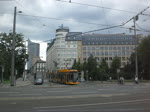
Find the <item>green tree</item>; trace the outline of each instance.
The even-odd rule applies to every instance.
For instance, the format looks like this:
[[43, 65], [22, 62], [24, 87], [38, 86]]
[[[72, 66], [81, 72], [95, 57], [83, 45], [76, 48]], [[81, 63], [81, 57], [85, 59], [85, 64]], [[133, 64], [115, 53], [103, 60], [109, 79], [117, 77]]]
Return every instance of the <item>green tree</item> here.
[[75, 58], [73, 65], [72, 64], [72, 69], [76, 69], [77, 63]]
[[138, 60], [141, 66], [138, 67], [139, 71], [139, 73], [144, 72], [142, 75], [145, 79], [150, 79], [150, 68], [149, 70], [150, 66], [150, 49], [149, 51], [150, 47], [150, 34], [148, 37], [144, 38], [141, 42], [138, 47]]
[[97, 80], [98, 76], [98, 71], [96, 58], [93, 57], [93, 55], [90, 55], [90, 57], [88, 59], [87, 65], [88, 71], [89, 78], [90, 76], [92, 80]]
[[117, 69], [119, 69], [121, 65], [121, 61], [119, 57], [114, 57], [111, 64], [110, 71], [112, 75], [113, 78], [117, 78]]
[[[11, 33], [7, 34], [5, 33], [1, 33], [0, 36], [0, 63], [2, 66], [3, 64], [5, 69], [4, 73], [4, 77], [5, 79], [9, 79], [9, 77], [11, 73], [11, 61], [12, 51], [11, 53], [12, 49], [12, 35]], [[18, 76], [19, 78], [22, 74], [24, 70], [25, 65], [25, 61], [28, 57], [26, 53], [26, 49], [23, 43], [24, 42], [23, 38], [24, 38], [22, 34], [16, 34], [16, 38], [15, 51], [15, 67], [18, 72], [17, 78]]]
[[84, 72], [84, 79], [88, 80], [87, 79], [87, 74], [88, 68], [87, 67], [87, 63], [88, 62], [84, 61], [82, 67], [82, 68]]
[[80, 73], [82, 70], [82, 64], [81, 64], [79, 59], [77, 63], [75, 59], [74, 62], [72, 66], [73, 69], [77, 69]]
[[102, 58], [102, 60], [99, 66], [99, 79], [102, 81], [108, 79], [108, 74], [109, 68], [107, 63], [104, 58], [103, 60]]

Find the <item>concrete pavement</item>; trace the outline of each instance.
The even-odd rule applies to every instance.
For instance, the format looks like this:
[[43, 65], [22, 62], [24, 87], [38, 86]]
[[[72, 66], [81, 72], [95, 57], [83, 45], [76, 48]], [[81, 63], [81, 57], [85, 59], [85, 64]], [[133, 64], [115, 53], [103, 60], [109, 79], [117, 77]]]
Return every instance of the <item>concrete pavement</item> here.
[[18, 78], [16, 81], [16, 82], [15, 86], [10, 86], [10, 83], [6, 84], [2, 84], [1, 83], [0, 88], [4, 88], [15, 87], [19, 87], [26, 86], [31, 84], [31, 83], [27, 78], [24, 82], [22, 78]]

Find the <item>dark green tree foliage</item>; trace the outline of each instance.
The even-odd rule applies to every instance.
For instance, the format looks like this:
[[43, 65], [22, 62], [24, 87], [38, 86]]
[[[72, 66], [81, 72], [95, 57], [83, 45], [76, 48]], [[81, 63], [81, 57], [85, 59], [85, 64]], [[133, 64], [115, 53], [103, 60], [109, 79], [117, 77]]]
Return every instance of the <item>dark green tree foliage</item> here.
[[139, 66], [139, 74], [143, 72], [142, 76], [146, 79], [150, 79], [150, 36], [149, 36], [145, 38], [144, 38], [140, 44], [138, 48], [138, 61], [139, 61], [141, 66]]
[[110, 71], [111, 76], [116, 79], [117, 77], [117, 69], [119, 69], [121, 65], [121, 61], [119, 57], [114, 57], [111, 64]]
[[87, 66], [88, 70], [88, 76], [91, 77], [92, 80], [97, 80], [98, 78], [98, 71], [96, 58], [93, 57], [93, 55], [89, 55], [91, 56], [88, 58]]
[[[0, 36], [0, 65], [4, 65], [5, 70], [4, 74], [4, 78], [7, 79], [9, 79], [9, 77], [11, 74], [11, 58], [12, 54], [11, 56], [12, 51], [11, 53], [12, 43], [12, 35], [11, 33], [7, 34], [5, 33], [1, 33]], [[16, 39], [15, 54], [15, 67], [18, 72], [17, 78], [18, 76], [19, 78], [22, 74], [24, 69], [25, 64], [25, 60], [29, 57], [26, 54], [26, 50], [24, 45], [23, 42], [23, 38], [24, 38], [22, 34], [16, 34]]]
[[72, 69], [77, 69], [80, 73], [82, 70], [82, 64], [80, 63], [80, 59], [77, 63], [76, 61], [75, 59], [72, 67]]
[[106, 63], [105, 59], [102, 59], [102, 60], [99, 66], [99, 72], [98, 79], [102, 81], [105, 80], [109, 79], [108, 78], [108, 76], [109, 68], [107, 62]]
[[75, 59], [74, 62], [72, 66], [72, 69], [76, 69], [77, 63]]

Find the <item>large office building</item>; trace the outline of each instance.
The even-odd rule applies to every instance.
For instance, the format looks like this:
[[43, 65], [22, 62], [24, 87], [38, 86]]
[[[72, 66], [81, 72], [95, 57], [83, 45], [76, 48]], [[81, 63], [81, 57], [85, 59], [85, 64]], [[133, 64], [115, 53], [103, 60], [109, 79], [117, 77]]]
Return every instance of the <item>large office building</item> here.
[[[69, 28], [62, 25], [62, 26], [59, 27], [56, 31], [56, 38], [50, 43], [48, 43], [48, 46], [46, 56], [46, 67], [47, 71], [56, 70], [60, 69], [71, 68], [73, 63], [75, 59], [78, 60], [79, 58], [78, 51], [80, 51], [81, 47], [79, 44], [78, 46], [76, 41], [66, 41], [66, 36], [69, 32]], [[78, 32], [74, 32], [74, 34], [76, 33]]]
[[33, 61], [35, 57], [39, 57], [39, 53], [40, 45], [38, 43], [32, 42], [29, 38], [28, 40], [28, 54], [29, 56], [27, 64], [27, 70], [31, 70], [31, 69], [33, 65]]
[[85, 35], [66, 36], [66, 41], [76, 41], [82, 44], [81, 48], [82, 46], [81, 53], [81, 60], [82, 62], [87, 61], [87, 60], [90, 55], [93, 55], [99, 63], [103, 57], [107, 62], [109, 67], [114, 57], [119, 57], [121, 60], [121, 67], [122, 67], [129, 62], [129, 58], [131, 55], [135, 50], [135, 37], [133, 35], [117, 34], [83, 34]]
[[122, 67], [129, 62], [129, 58], [134, 51], [135, 53], [135, 38], [133, 35], [119, 34], [83, 34], [80, 32], [69, 32], [69, 28], [67, 28], [62, 26], [56, 30], [56, 37], [53, 41], [53, 42], [48, 44], [47, 53], [47, 62], [46, 67], [48, 71], [51, 70], [62, 69], [67, 68], [71, 68], [73, 63], [76, 58], [77, 62], [79, 60], [82, 62], [87, 61], [88, 57], [91, 55], [92, 55], [96, 58], [99, 63], [103, 57], [107, 62], [110, 67], [113, 58], [117, 56], [118, 57], [121, 59], [121, 67]]

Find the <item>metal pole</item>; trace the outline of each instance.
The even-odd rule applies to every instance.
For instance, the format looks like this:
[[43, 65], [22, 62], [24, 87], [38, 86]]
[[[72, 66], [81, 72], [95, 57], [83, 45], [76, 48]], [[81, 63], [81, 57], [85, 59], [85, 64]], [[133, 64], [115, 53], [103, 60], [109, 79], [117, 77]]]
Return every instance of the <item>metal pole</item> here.
[[11, 86], [14, 86], [14, 82], [15, 82], [14, 78], [15, 68], [15, 40], [16, 32], [15, 34], [16, 26], [16, 12], [17, 8], [15, 6], [14, 8], [14, 15], [13, 28], [13, 36], [12, 49], [12, 57], [11, 70]]
[[2, 85], [3, 83], [3, 78], [4, 66], [2, 68]]
[[136, 21], [136, 15], [133, 19], [134, 25], [134, 29], [135, 43], [135, 77], [138, 77], [138, 63], [137, 50], [137, 46], [138, 42], [137, 42], [136, 29], [136, 23], [135, 25]]

